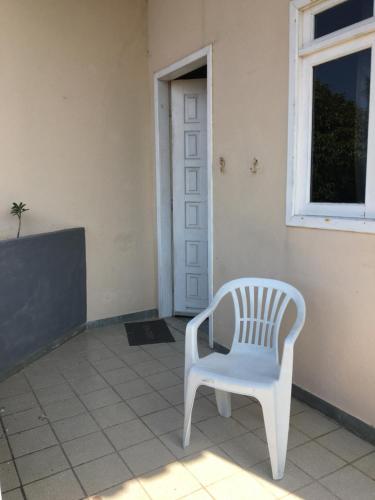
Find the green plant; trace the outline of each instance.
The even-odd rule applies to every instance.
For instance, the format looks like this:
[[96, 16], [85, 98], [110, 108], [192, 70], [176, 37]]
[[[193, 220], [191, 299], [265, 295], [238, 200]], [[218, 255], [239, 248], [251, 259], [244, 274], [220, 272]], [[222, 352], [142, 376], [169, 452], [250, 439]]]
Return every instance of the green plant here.
[[18, 217], [18, 227], [17, 238], [19, 238], [20, 234], [22, 219], [22, 214], [30, 209], [26, 208], [26, 204], [22, 202], [18, 204], [14, 202], [12, 205], [10, 213], [13, 215]]

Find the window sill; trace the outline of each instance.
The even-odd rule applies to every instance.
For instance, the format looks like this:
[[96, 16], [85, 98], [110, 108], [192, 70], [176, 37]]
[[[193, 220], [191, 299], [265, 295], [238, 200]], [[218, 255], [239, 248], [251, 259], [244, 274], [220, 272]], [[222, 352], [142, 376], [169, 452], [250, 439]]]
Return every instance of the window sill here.
[[287, 216], [286, 221], [286, 226], [297, 227], [301, 227], [318, 229], [346, 231], [364, 233], [375, 233], [375, 219], [367, 219], [336, 217], [327, 216], [327, 217], [307, 215], [294, 215], [292, 216]]

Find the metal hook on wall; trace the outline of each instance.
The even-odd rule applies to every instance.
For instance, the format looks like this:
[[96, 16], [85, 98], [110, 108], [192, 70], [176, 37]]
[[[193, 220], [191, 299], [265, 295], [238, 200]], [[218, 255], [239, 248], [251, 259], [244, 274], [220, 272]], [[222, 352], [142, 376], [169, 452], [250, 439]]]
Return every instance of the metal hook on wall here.
[[220, 157], [219, 160], [220, 172], [223, 174], [225, 171], [225, 161], [224, 157]]
[[250, 171], [252, 174], [256, 174], [258, 171], [259, 165], [259, 161], [255, 156], [252, 161], [252, 163], [250, 167]]

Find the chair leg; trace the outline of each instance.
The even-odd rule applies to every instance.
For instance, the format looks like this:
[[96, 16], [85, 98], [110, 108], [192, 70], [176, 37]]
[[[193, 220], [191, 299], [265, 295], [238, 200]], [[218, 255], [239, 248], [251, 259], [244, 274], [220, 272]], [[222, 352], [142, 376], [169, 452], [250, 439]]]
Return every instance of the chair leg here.
[[215, 392], [218, 411], [220, 415], [227, 418], [231, 416], [231, 393], [223, 391], [216, 389]]
[[[274, 480], [279, 480], [283, 478], [284, 474], [286, 458], [288, 438], [290, 413], [290, 396], [284, 394], [284, 398], [279, 398], [276, 392], [261, 401], [266, 431], [267, 440], [272, 470], [272, 475]], [[278, 399], [279, 404], [276, 403]]]
[[184, 414], [184, 419], [183, 442], [183, 447], [185, 448], [189, 445], [190, 441], [191, 427], [191, 423], [192, 413], [197, 386], [188, 380], [186, 389], [185, 393]]
[[209, 322], [209, 346], [212, 350], [214, 348], [213, 331], [213, 325], [212, 323], [213, 319], [214, 318], [210, 317]]

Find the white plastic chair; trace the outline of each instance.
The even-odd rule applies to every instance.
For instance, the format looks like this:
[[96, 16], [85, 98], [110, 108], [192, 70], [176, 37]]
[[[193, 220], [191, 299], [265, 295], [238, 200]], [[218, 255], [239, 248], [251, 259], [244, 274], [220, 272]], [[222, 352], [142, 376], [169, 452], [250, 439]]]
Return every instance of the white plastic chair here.
[[[187, 447], [190, 441], [192, 409], [197, 388], [202, 384], [215, 389], [217, 405], [219, 414], [229, 418], [231, 414], [230, 392], [255, 397], [261, 404], [264, 418], [273, 478], [281, 479], [284, 474], [289, 426], [294, 344], [305, 322], [305, 302], [300, 292], [289, 284], [271, 279], [243, 278], [228, 282], [219, 289], [209, 307], [189, 322], [186, 329], [185, 352], [185, 412], [183, 436], [183, 446]], [[199, 325], [212, 314], [223, 297], [228, 293], [232, 295], [235, 313], [235, 327], [231, 351], [226, 355], [215, 353], [199, 358], [197, 346], [197, 333]], [[281, 323], [288, 304], [291, 300], [295, 303], [297, 313], [295, 322], [285, 340], [282, 360], [279, 364], [278, 337]]]

